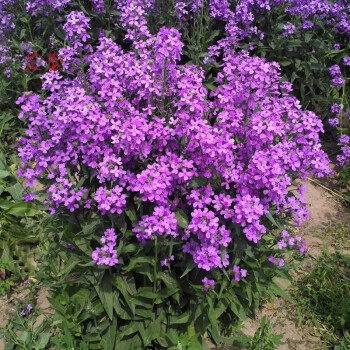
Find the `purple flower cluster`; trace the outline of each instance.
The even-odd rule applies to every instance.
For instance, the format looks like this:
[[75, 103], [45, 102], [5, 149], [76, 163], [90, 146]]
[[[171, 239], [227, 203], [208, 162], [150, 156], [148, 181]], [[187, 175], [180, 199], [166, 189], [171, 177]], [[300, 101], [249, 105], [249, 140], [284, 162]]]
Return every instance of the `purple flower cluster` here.
[[233, 268], [234, 277], [235, 281], [239, 282], [241, 278], [245, 278], [247, 275], [247, 270], [243, 269], [236, 265], [234, 265]]
[[175, 259], [174, 255], [172, 255], [167, 258], [161, 260], [160, 262], [161, 266], [168, 266], [169, 261], [174, 261], [174, 257]]
[[341, 86], [345, 83], [345, 79], [341, 77], [341, 71], [339, 66], [338, 65], [334, 65], [329, 68], [329, 72], [332, 77], [332, 84], [335, 86]]
[[329, 118], [328, 121], [329, 125], [331, 125], [333, 127], [339, 126], [339, 119], [337, 118]]
[[[26, 309], [29, 313], [30, 312], [34, 309], [33, 308], [31, 304], [27, 304]], [[20, 312], [20, 315], [24, 317], [25, 315], [26, 317], [26, 312], [23, 308]]]
[[89, 23], [90, 19], [84, 15], [83, 11], [73, 11], [68, 14], [66, 18], [66, 22], [63, 26], [63, 29], [67, 32], [66, 37], [73, 46], [74, 49], [79, 48], [83, 48], [86, 41], [91, 36], [87, 33], [87, 29], [90, 29]]
[[174, 237], [178, 236], [177, 220], [174, 212], [173, 212], [168, 208], [163, 206], [159, 206], [154, 208], [153, 214], [150, 216], [146, 215], [142, 216], [142, 219], [133, 230], [136, 234], [137, 238], [144, 243], [147, 239], [151, 239], [152, 235], [159, 235], [168, 234]]
[[214, 287], [215, 282], [213, 281], [215, 280], [210, 280], [206, 277], [205, 276], [202, 280], [202, 282], [204, 285], [203, 289], [207, 292], [210, 288]]
[[343, 64], [347, 66], [350, 66], [350, 57], [348, 56], [347, 56], [343, 58]]
[[123, 188], [118, 185], [109, 190], [103, 186], [98, 189], [93, 199], [97, 202], [97, 206], [103, 215], [108, 211], [112, 213], [116, 213], [121, 214], [126, 204], [126, 194], [123, 194]]
[[63, 10], [65, 6], [71, 2], [71, 0], [28, 0], [30, 1], [26, 1], [26, 11], [32, 15], [33, 16], [39, 13], [44, 15], [46, 16], [50, 15], [48, 11], [52, 11], [58, 10], [56, 11], [61, 12]]
[[336, 113], [336, 114], [340, 112], [341, 108], [341, 107], [340, 105], [335, 103], [335, 105], [334, 103], [331, 107], [331, 111], [332, 113]]
[[291, 248], [297, 249], [300, 253], [306, 253], [307, 251], [305, 242], [303, 242], [300, 236], [292, 237], [287, 231], [283, 230], [282, 229], [281, 235], [282, 239], [277, 243], [278, 248], [281, 249], [285, 248], [288, 246]]
[[104, 244], [101, 248], [96, 248], [92, 253], [92, 261], [98, 265], [102, 265], [113, 266], [118, 263], [117, 254], [117, 250], [115, 249], [116, 241], [117, 237], [114, 229], [110, 228], [105, 231], [100, 242]]
[[289, 35], [293, 35], [295, 31], [296, 27], [292, 23], [288, 22], [287, 24], [283, 26], [284, 33], [283, 31], [282, 35], [285, 37], [288, 37]]
[[284, 259], [280, 258], [277, 258], [273, 256], [271, 256], [268, 258], [268, 262], [269, 261], [274, 264], [275, 263], [277, 263], [280, 267], [284, 266]]
[[[196, 65], [184, 65], [180, 63], [183, 46], [181, 35], [176, 29], [163, 27], [154, 36], [148, 28], [146, 18], [149, 2], [124, 0], [116, 4], [120, 10], [119, 24], [126, 30], [126, 38], [132, 42], [131, 48], [124, 49], [101, 33], [99, 45], [84, 58], [90, 64], [85, 72], [79, 72], [78, 68], [63, 66], [72, 75], [50, 72], [43, 75], [43, 88], [48, 91], [46, 98], [35, 94], [25, 94], [16, 101], [21, 105], [20, 117], [26, 120], [28, 128], [17, 149], [22, 160], [19, 173], [31, 188], [36, 180], [43, 177], [50, 181], [47, 203], [51, 211], [76, 210], [81, 206], [105, 214], [121, 215], [128, 201], [146, 202], [153, 209], [134, 223], [133, 231], [140, 243], [165, 234], [182, 243], [183, 252], [191, 254], [198, 267], [207, 270], [229, 266], [233, 258], [226, 250], [233, 240], [231, 229], [233, 224], [240, 226], [247, 240], [257, 243], [266, 230], [262, 220], [274, 205], [278, 212], [290, 211], [298, 223], [307, 217], [307, 210], [300, 186], [298, 198], [288, 191], [293, 177], [305, 178], [309, 173], [320, 177], [330, 173], [327, 155], [322, 151], [318, 133], [323, 131], [320, 119], [313, 112], [303, 111], [298, 100], [290, 96], [291, 84], [280, 82], [279, 66], [243, 52], [238, 54], [231, 47], [233, 36], [243, 36], [237, 24], [251, 22], [249, 6], [244, 2], [239, 4], [240, 12], [233, 14], [226, 3], [211, 2], [211, 12], [216, 11], [216, 17], [228, 18], [227, 30], [231, 36], [219, 42], [217, 48], [211, 48], [212, 57], [221, 52], [224, 58], [216, 76], [217, 89], [209, 93], [203, 86], [204, 70]], [[79, 51], [88, 38], [89, 20], [82, 12], [73, 11], [68, 15], [64, 28], [72, 46], [59, 51], [60, 56], [79, 66]], [[93, 251], [93, 260], [99, 264], [112, 265], [116, 264], [115, 236], [111, 242], [104, 233], [106, 245]], [[201, 1], [186, 2], [187, 9], [194, 12], [201, 8]], [[80, 183], [92, 177], [94, 189], [87, 189]], [[246, 271], [238, 268], [235, 279], [245, 277]], [[186, 224], [178, 225], [178, 215], [185, 217]], [[259, 1], [260, 8], [268, 8], [268, 2]]]

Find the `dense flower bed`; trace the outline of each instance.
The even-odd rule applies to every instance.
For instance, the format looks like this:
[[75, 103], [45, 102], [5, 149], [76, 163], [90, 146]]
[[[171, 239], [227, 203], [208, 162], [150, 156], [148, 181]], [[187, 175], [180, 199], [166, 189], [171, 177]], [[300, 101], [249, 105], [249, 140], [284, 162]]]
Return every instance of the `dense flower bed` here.
[[[33, 186], [35, 180], [43, 177], [53, 180], [47, 189], [50, 195], [47, 201], [52, 213], [67, 208], [72, 212], [81, 206], [98, 209], [102, 214], [111, 213], [121, 214], [129, 202], [138, 198], [153, 205], [153, 210], [143, 216], [133, 229], [141, 243], [155, 235], [167, 234], [183, 242], [183, 251], [192, 255], [196, 264], [207, 271], [216, 267], [227, 267], [232, 259], [225, 249], [232, 240], [229, 227], [232, 223], [240, 224], [247, 239], [257, 243], [266, 230], [260, 219], [271, 210], [292, 212], [298, 224], [307, 218], [306, 204], [303, 197], [304, 186], [299, 187], [297, 197], [287, 192], [293, 178], [304, 178], [308, 174], [324, 175], [330, 173], [327, 157], [321, 149], [318, 133], [322, 131], [322, 123], [313, 112], [303, 111], [298, 101], [288, 95], [292, 90], [290, 83], [280, 83], [279, 65], [256, 57], [250, 57], [247, 52], [237, 53], [225, 45], [223, 62], [217, 75], [217, 89], [209, 94], [203, 86], [204, 72], [201, 67], [179, 64], [183, 45], [180, 32], [173, 28], [162, 27], [155, 36], [148, 31], [141, 4], [132, 2], [122, 8], [121, 22], [127, 29], [127, 38], [133, 41], [132, 49], [127, 51], [107, 37], [101, 36], [99, 45], [89, 54], [90, 46], [83, 44], [88, 37], [88, 20], [82, 12], [70, 13], [64, 26], [71, 46], [61, 50], [60, 57], [67, 63], [79, 60], [79, 52], [84, 52], [85, 60], [91, 62], [86, 73], [79, 72], [75, 78], [63, 77], [59, 72], [50, 72], [43, 75], [43, 88], [51, 92], [45, 99], [36, 94], [25, 94], [17, 101], [23, 105], [20, 116], [28, 120], [29, 128], [20, 144], [19, 153], [23, 161], [20, 172], [26, 179], [29, 186]], [[189, 216], [188, 228], [178, 226], [176, 217], [180, 212]], [[96, 179], [93, 187], [83, 187], [81, 182], [89, 176]]]

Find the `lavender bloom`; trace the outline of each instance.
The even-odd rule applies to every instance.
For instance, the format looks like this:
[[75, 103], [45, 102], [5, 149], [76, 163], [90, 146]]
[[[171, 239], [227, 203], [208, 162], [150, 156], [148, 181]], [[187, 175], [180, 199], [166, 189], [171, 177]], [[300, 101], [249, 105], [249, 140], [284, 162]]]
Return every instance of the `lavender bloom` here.
[[113, 248], [115, 248], [117, 238], [114, 229], [110, 228], [105, 231], [100, 241], [105, 244], [100, 248], [96, 248], [92, 253], [92, 261], [98, 265], [114, 266], [118, 263], [117, 254], [117, 250]]
[[339, 104], [333, 104], [331, 107], [331, 111], [332, 113], [336, 113], [340, 112], [341, 107], [340, 106]]
[[243, 269], [242, 269], [238, 266], [234, 265], [236, 266], [233, 266], [233, 269], [235, 281], [239, 282], [241, 278], [245, 278], [247, 275], [247, 270]]
[[276, 259], [275, 257], [271, 256], [268, 258], [268, 262], [269, 261], [272, 263], [274, 263]]
[[350, 57], [348, 56], [347, 56], [343, 58], [343, 64], [347, 66], [349, 66], [350, 64]]
[[329, 72], [332, 77], [336, 77], [341, 75], [340, 67], [338, 65], [334, 65], [329, 68]]
[[210, 280], [206, 277], [205, 276], [202, 280], [202, 282], [204, 285], [203, 289], [207, 292], [209, 289], [210, 288], [214, 287], [214, 280]]
[[329, 125], [331, 125], [333, 127], [339, 126], [339, 120], [336, 118], [329, 118], [328, 121]]
[[345, 81], [345, 79], [340, 77], [336, 77], [332, 79], [332, 84], [337, 87], [342, 86], [344, 85]]
[[68, 14], [66, 18], [66, 22], [63, 26], [63, 28], [67, 33], [66, 37], [72, 44], [74, 49], [79, 48], [84, 48], [82, 42], [87, 42], [85, 41], [91, 37], [87, 32], [87, 29], [90, 29], [89, 23], [90, 19], [84, 15], [84, 13], [80, 11], [73, 11]]
[[344, 144], [348, 144], [350, 141], [350, 137], [348, 135], [344, 134], [340, 136], [338, 140], [340, 144], [341, 143]]
[[287, 36], [294, 34], [296, 27], [292, 23], [288, 22], [287, 23], [287, 24], [283, 26], [284, 33], [283, 31], [282, 35], [285, 37], [289, 37]]

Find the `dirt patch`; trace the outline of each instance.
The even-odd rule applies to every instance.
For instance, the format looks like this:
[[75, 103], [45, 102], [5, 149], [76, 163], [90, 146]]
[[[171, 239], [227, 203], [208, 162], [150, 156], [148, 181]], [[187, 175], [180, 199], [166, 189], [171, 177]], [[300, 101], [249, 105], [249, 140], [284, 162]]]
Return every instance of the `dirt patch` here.
[[[24, 285], [22, 284], [12, 291], [11, 296], [0, 296], [0, 327], [4, 327], [6, 326], [10, 316], [10, 314], [16, 312], [17, 299], [23, 300], [28, 299], [31, 293], [29, 289], [23, 289]], [[39, 288], [35, 294], [36, 305], [41, 311], [52, 313], [54, 310], [50, 308], [50, 304], [47, 299], [49, 295], [47, 288]], [[36, 321], [35, 326], [39, 326], [44, 319], [44, 315], [39, 315]], [[0, 338], [0, 350], [4, 350], [4, 340]]]
[[286, 307], [286, 302], [280, 298], [276, 298], [273, 303], [266, 304], [258, 311], [254, 320], [249, 320], [244, 323], [245, 330], [244, 331], [245, 334], [253, 336], [256, 330], [259, 328], [261, 320], [264, 316], [274, 325], [274, 333], [279, 334], [284, 334], [283, 342], [286, 344], [278, 346], [278, 350], [303, 350], [320, 349], [322, 348], [322, 344], [317, 336], [313, 336], [313, 329], [305, 326], [296, 327], [294, 313], [291, 307]]

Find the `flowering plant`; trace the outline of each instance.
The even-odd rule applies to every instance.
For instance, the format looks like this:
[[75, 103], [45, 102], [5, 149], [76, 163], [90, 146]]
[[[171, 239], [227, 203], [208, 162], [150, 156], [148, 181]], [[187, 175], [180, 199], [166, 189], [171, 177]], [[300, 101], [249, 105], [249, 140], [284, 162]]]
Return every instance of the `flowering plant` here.
[[[281, 81], [280, 65], [238, 49], [238, 42], [247, 36], [243, 28], [251, 25], [247, 4], [242, 3], [234, 13], [227, 2], [210, 1], [208, 8], [200, 1], [178, 2], [171, 14], [157, 1], [139, 1], [117, 1], [113, 6], [102, 1], [92, 1], [90, 5], [108, 24], [108, 29], [99, 31], [97, 18], [82, 7], [77, 9], [69, 1], [44, 3], [62, 15], [62, 35], [66, 46], [57, 51], [63, 61], [62, 71], [51, 71], [41, 76], [41, 90], [22, 93], [16, 103], [21, 109], [19, 116], [26, 126], [25, 134], [16, 142], [20, 159], [19, 174], [31, 189], [25, 196], [26, 201], [43, 201], [57, 223], [44, 245], [49, 252], [43, 278], [50, 280], [52, 301], [62, 322], [84, 345], [112, 349], [116, 341], [122, 348], [175, 347], [183, 336], [188, 344], [203, 347], [204, 343], [199, 335], [208, 331], [214, 342], [229, 341], [220, 334], [224, 324], [229, 332], [235, 320], [252, 314], [262, 295], [283, 292], [270, 280], [277, 274], [285, 276], [282, 266], [289, 266], [288, 254], [305, 254], [304, 242], [286, 230], [288, 220], [293, 219], [298, 225], [308, 217], [303, 184], [294, 192], [289, 189], [295, 179], [305, 179], [307, 175], [323, 176], [331, 173], [326, 154], [322, 151], [319, 136], [323, 129], [321, 120], [312, 112], [303, 110], [297, 98], [291, 96], [291, 83]], [[225, 34], [221, 28], [207, 39], [207, 22], [213, 26], [226, 20]], [[45, 9], [32, 0], [26, 9], [34, 14]], [[166, 25], [151, 25], [157, 13], [164, 20], [170, 18]], [[190, 47], [191, 35], [197, 39], [195, 48]], [[206, 49], [211, 44], [202, 60], [198, 49]], [[39, 181], [46, 195], [35, 190]], [[111, 16], [115, 16], [115, 30], [111, 28]], [[272, 228], [282, 231], [282, 241]], [[68, 4], [75, 8], [65, 15]], [[290, 26], [283, 29], [289, 35], [292, 30]], [[63, 270], [57, 259], [66, 265]]]

